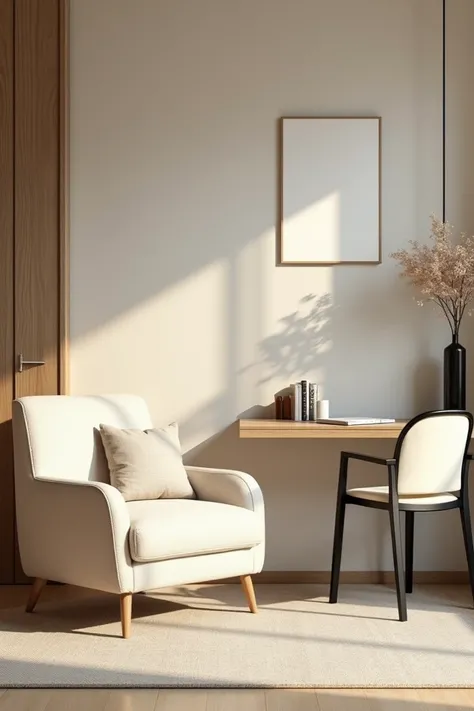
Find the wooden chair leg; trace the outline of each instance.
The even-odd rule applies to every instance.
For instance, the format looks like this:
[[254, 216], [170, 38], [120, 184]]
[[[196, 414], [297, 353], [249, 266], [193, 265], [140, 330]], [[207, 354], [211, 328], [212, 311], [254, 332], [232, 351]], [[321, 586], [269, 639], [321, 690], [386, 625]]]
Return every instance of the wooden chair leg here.
[[405, 551], [406, 581], [405, 585], [406, 593], [413, 593], [413, 571], [414, 549], [414, 517], [415, 515], [413, 511], [407, 511], [405, 514]]
[[391, 504], [389, 509], [392, 544], [396, 585], [399, 616], [400, 621], [407, 621], [407, 610], [403, 562], [402, 541], [401, 534], [400, 513], [397, 505]]
[[120, 595], [121, 622], [122, 630], [122, 636], [126, 639], [130, 637], [131, 633], [132, 602], [132, 593], [124, 593]]
[[469, 504], [468, 502], [460, 508], [461, 521], [466, 555], [468, 566], [469, 577], [472, 595], [474, 600], [474, 549], [472, 529], [470, 517]]
[[46, 579], [39, 578], [35, 578], [31, 588], [29, 597], [26, 606], [25, 610], [29, 613], [33, 612], [36, 605], [43, 589], [47, 582]]
[[243, 587], [246, 597], [250, 611], [255, 614], [259, 611], [258, 610], [252, 579], [250, 575], [241, 576], [241, 583]]

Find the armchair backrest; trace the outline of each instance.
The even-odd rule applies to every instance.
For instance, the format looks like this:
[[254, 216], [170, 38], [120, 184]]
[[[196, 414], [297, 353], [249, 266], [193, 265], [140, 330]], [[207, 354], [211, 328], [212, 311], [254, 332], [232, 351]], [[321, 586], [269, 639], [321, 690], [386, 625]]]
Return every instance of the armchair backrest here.
[[446, 411], [428, 412], [420, 415], [411, 420], [401, 432], [395, 450], [395, 457], [398, 463], [398, 495], [418, 495], [461, 491], [463, 469], [466, 454], [471, 439], [473, 424], [473, 416], [467, 411]]
[[48, 478], [71, 480], [109, 481], [108, 468], [98, 429], [101, 423], [113, 425], [122, 428], [146, 429], [152, 427], [149, 411], [143, 398], [131, 395], [98, 395], [94, 396], [36, 396], [21, 398], [13, 402], [13, 422], [15, 469], [15, 478], [18, 486], [20, 480]]

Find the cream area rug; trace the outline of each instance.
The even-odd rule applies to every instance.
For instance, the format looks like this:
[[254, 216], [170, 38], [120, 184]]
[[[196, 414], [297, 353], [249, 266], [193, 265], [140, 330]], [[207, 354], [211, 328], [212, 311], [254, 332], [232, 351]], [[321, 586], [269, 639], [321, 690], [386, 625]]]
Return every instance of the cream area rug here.
[[441, 687], [474, 687], [474, 612], [469, 591], [464, 587], [422, 586], [409, 596], [409, 622], [398, 623], [395, 590], [384, 586], [341, 586], [339, 604], [328, 605], [326, 585], [258, 585], [256, 590], [260, 613], [252, 616], [247, 610], [240, 585], [186, 586], [135, 597], [131, 639], [120, 639], [119, 606], [117, 596], [95, 593], [75, 599], [39, 602], [35, 614], [25, 614], [20, 607], [0, 610], [0, 687], [22, 686], [127, 687]]

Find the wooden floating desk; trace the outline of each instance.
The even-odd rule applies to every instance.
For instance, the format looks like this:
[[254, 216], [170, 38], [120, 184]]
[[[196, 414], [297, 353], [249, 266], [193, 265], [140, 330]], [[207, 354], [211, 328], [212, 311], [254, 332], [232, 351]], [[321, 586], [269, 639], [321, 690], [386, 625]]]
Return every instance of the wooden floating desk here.
[[241, 419], [239, 423], [239, 438], [285, 439], [289, 438], [344, 439], [367, 439], [371, 438], [384, 439], [396, 439], [407, 421], [398, 420], [394, 423], [366, 425], [340, 425], [322, 424], [315, 422], [300, 422], [285, 420], [275, 420]]

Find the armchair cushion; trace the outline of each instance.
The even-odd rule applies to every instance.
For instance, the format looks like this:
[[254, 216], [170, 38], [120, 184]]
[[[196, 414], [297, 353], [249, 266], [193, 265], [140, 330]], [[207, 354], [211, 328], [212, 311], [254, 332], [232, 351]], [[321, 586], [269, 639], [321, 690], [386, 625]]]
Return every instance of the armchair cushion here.
[[175, 423], [163, 429], [148, 429], [144, 431], [135, 429], [122, 429], [102, 423], [99, 428], [110, 471], [110, 481], [122, 494], [126, 501], [166, 498], [170, 499], [195, 498], [194, 492], [183, 464], [177, 424]]
[[239, 506], [196, 500], [166, 500], [160, 499], [152, 501], [134, 501], [127, 504], [131, 523], [129, 535], [130, 554], [133, 560], [140, 563], [244, 549], [249, 549], [263, 542], [263, 534], [260, 517], [254, 512]]

